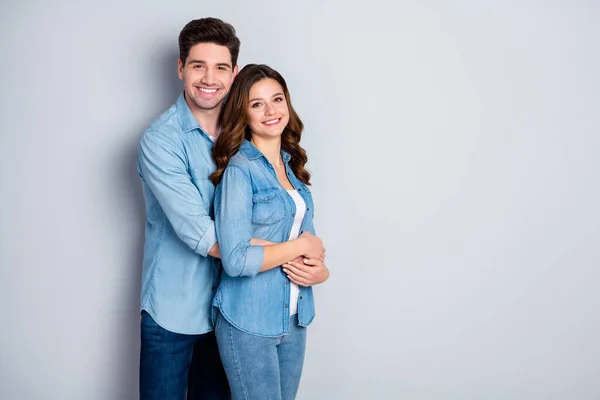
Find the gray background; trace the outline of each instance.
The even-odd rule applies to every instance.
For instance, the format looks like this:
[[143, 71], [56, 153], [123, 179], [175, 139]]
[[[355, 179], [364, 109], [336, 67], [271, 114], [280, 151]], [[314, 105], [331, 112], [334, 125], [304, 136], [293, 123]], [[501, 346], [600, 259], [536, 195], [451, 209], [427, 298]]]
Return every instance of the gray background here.
[[0, 229], [0, 399], [136, 399], [137, 395], [140, 272], [144, 211], [134, 158], [138, 139], [145, 126], [174, 101], [182, 87], [176, 77], [177, 35], [187, 21], [204, 16], [218, 16], [234, 24], [242, 41], [240, 65], [259, 61], [277, 68], [288, 80], [295, 107], [306, 123], [304, 140], [314, 177], [317, 229], [327, 245], [331, 280], [317, 289], [317, 317], [309, 332], [309, 345], [299, 399], [600, 399], [600, 354], [600, 246], [599, 130], [600, 126], [600, 4], [595, 1], [393, 1], [285, 2], [111, 1], [93, 2], [57, 1], [3, 1], [0, 6]]

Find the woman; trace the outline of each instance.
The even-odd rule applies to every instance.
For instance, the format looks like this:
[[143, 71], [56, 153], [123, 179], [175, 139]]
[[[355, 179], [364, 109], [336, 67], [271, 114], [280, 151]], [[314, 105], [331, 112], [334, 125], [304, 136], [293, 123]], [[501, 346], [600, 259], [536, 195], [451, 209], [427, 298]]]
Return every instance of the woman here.
[[[310, 174], [304, 167], [307, 161], [306, 153], [299, 145], [303, 124], [292, 107], [286, 83], [280, 74], [266, 65], [249, 64], [240, 71], [233, 84], [221, 118], [222, 129], [212, 153], [218, 169], [210, 176], [217, 188], [215, 195], [215, 221], [224, 272], [213, 302], [215, 313], [215, 331], [220, 352], [234, 399], [295, 399], [303, 366], [307, 327], [315, 316], [312, 286], [327, 279], [330, 274], [323, 262], [325, 253], [321, 240], [314, 235], [313, 219], [314, 208], [309, 186]], [[251, 238], [262, 239], [263, 245], [251, 245]]]

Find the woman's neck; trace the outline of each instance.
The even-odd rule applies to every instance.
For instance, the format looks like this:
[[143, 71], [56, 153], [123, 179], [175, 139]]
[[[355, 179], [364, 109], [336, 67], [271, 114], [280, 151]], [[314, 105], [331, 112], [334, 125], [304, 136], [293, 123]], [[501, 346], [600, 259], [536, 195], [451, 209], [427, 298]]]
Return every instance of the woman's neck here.
[[281, 141], [280, 137], [270, 138], [265, 138], [252, 135], [251, 139], [251, 143], [264, 154], [268, 161], [275, 167], [279, 167], [282, 165], [281, 152]]

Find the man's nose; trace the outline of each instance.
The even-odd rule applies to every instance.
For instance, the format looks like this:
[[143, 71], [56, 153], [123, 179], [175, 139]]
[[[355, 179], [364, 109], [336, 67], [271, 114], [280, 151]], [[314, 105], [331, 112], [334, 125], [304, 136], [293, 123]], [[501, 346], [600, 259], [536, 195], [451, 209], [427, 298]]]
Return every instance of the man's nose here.
[[205, 73], [202, 79], [202, 82], [208, 85], [212, 85], [216, 83], [215, 74], [213, 70], [209, 68], [207, 68]]

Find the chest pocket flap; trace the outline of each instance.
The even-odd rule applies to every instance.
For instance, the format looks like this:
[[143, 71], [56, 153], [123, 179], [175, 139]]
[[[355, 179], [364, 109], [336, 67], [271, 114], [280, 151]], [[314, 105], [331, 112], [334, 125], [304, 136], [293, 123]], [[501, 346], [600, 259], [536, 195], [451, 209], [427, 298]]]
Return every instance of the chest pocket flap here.
[[253, 194], [252, 201], [253, 201], [252, 222], [257, 225], [271, 225], [276, 223], [282, 221], [285, 216], [285, 207], [283, 197], [282, 199], [280, 190], [275, 189], [268, 190]]

